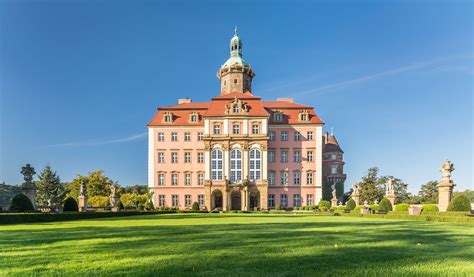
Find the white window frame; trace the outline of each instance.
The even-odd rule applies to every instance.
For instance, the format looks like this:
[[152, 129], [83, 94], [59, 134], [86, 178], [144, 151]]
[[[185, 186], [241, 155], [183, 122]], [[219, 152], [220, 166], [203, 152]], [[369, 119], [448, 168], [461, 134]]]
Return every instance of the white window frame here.
[[213, 149], [211, 153], [211, 177], [213, 181], [223, 180], [223, 151], [220, 149]]
[[250, 180], [260, 180], [261, 178], [261, 159], [262, 153], [260, 150], [256, 149], [252, 149], [250, 152], [249, 169], [250, 167]]
[[288, 184], [288, 172], [286, 171], [281, 171], [280, 174], [280, 184], [283, 186], [287, 186]]
[[164, 206], [166, 205], [165, 196], [166, 195], [159, 195], [158, 198], [158, 206]]
[[171, 135], [171, 141], [178, 141], [178, 136], [177, 132], [172, 132]]
[[186, 194], [185, 197], [185, 207], [190, 207], [192, 204], [192, 196], [190, 194]]
[[233, 183], [237, 182], [242, 180], [242, 151], [238, 149], [232, 149], [230, 155], [230, 171], [231, 169], [230, 176], [230, 181]]
[[171, 185], [174, 186], [178, 186], [179, 182], [179, 177], [177, 173], [172, 173], [171, 175], [172, 181]]
[[185, 185], [187, 186], [191, 186], [192, 178], [191, 173], [185, 173]]
[[233, 124], [232, 127], [232, 134], [240, 134], [240, 124]]
[[198, 173], [198, 185], [204, 185], [204, 174], [202, 173]]
[[187, 163], [191, 163], [192, 159], [191, 158], [191, 152], [185, 152], [184, 155], [184, 162]]
[[190, 132], [185, 132], [184, 137], [184, 141], [191, 141], [191, 136]]
[[299, 150], [294, 150], [294, 162], [301, 162], [301, 151]]
[[197, 162], [200, 163], [204, 163], [204, 152], [198, 152], [197, 155]]
[[286, 194], [281, 194], [280, 197], [280, 203], [281, 207], [285, 208], [288, 207], [288, 195]]
[[175, 207], [179, 207], [179, 195], [174, 195], [176, 194], [172, 195], [172, 206]]
[[293, 207], [300, 207], [301, 205], [301, 195], [299, 194], [293, 194]]
[[307, 140], [313, 140], [313, 131], [308, 131], [307, 134]]
[[313, 185], [313, 176], [314, 178], [313, 172], [307, 172], [306, 175], [306, 184], [309, 185]]
[[164, 141], [165, 140], [165, 136], [163, 132], [158, 132], [158, 141]]
[[203, 141], [203, 135], [204, 137], [203, 132], [198, 132], [197, 137], [197, 141]]
[[158, 152], [158, 163], [165, 163], [165, 153], [163, 152]]
[[269, 131], [268, 135], [269, 133], [269, 140], [271, 141], [275, 141], [275, 131]]
[[221, 133], [221, 124], [215, 123], [213, 126], [213, 134], [220, 135]]
[[268, 174], [268, 185], [270, 186], [274, 186], [275, 184], [275, 171], [269, 171]]
[[164, 186], [165, 184], [165, 174], [163, 173], [159, 173], [158, 176], [158, 186]]
[[252, 134], [259, 134], [260, 132], [260, 128], [259, 124], [252, 124]]
[[288, 150], [281, 150], [280, 155], [280, 162], [283, 163], [287, 163], [288, 161]]
[[273, 194], [269, 194], [268, 197], [268, 207], [275, 207], [275, 195]]
[[294, 141], [300, 141], [301, 139], [301, 133], [299, 131], [295, 131], [294, 134]]
[[269, 152], [268, 150], [268, 162], [271, 163], [275, 163], [276, 161], [275, 156], [275, 152], [274, 150], [270, 150]]
[[313, 162], [313, 151], [307, 151], [307, 161], [309, 162]]
[[296, 187], [297, 186], [301, 185], [301, 172], [299, 171], [294, 171], [293, 174], [293, 183]]
[[288, 132], [286, 131], [281, 131], [281, 141], [288, 141]]
[[178, 152], [171, 152], [171, 163], [178, 163]]

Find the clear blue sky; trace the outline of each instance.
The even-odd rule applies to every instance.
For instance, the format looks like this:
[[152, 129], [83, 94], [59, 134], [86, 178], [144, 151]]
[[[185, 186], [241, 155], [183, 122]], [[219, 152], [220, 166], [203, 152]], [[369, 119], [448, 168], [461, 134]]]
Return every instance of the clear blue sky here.
[[147, 183], [147, 148], [146, 125], [154, 114], [156, 107], [175, 104], [178, 97], [189, 97], [196, 101], [206, 101], [219, 94], [219, 83], [215, 74], [228, 55], [228, 44], [236, 24], [244, 44], [244, 56], [257, 73], [253, 83], [253, 93], [268, 100], [280, 97], [294, 97], [295, 101], [314, 105], [327, 130], [332, 126], [345, 154], [347, 179], [346, 188], [359, 179], [372, 166], [379, 166], [382, 175], [393, 175], [409, 183], [409, 191], [417, 191], [422, 183], [440, 178], [439, 167], [447, 157], [455, 163], [454, 179], [458, 190], [472, 188], [473, 182], [473, 1], [328, 1], [198, 1], [49, 1], [0, 1], [1, 54], [0, 143], [0, 182], [21, 183], [20, 167], [30, 162], [38, 171], [48, 163], [56, 169], [64, 182], [94, 169], [104, 169], [107, 175], [125, 185]]

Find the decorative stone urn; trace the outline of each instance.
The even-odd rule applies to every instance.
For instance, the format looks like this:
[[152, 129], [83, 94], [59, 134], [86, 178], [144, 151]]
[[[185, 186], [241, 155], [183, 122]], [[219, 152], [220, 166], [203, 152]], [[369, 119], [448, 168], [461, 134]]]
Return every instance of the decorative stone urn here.
[[450, 160], [446, 160], [440, 168], [439, 170], [442, 174], [442, 180], [437, 184], [439, 198], [438, 201], [438, 207], [440, 212], [445, 212], [452, 198], [453, 188], [455, 183], [450, 179], [453, 171], [454, 171], [454, 165]]

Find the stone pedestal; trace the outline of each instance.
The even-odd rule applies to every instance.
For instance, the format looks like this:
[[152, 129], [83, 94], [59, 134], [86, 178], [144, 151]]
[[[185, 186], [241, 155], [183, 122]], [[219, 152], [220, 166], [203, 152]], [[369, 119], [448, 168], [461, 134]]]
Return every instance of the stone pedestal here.
[[396, 196], [393, 194], [389, 195], [386, 195], [385, 198], [386, 198], [390, 201], [393, 208], [394, 208], [395, 204], [395, 202]]
[[86, 212], [87, 210], [87, 197], [85, 196], [78, 196], [78, 204], [79, 212]]
[[36, 206], [36, 189], [33, 187], [35, 186], [27, 186], [22, 188], [22, 193], [27, 196], [30, 200], [32, 204], [35, 211], [36, 211], [37, 207]]
[[337, 198], [332, 198], [331, 203], [331, 207], [337, 207]]
[[368, 207], [364, 207], [362, 208], [361, 208], [360, 212], [361, 210], [361, 214], [369, 214], [369, 208]]
[[452, 180], [448, 180], [450, 181], [441, 181], [438, 185], [439, 198], [438, 201], [438, 207], [440, 212], [445, 212], [452, 198], [453, 189], [454, 185]]
[[420, 215], [421, 213], [422, 208], [418, 206], [410, 206], [408, 210], [410, 216], [411, 215]]

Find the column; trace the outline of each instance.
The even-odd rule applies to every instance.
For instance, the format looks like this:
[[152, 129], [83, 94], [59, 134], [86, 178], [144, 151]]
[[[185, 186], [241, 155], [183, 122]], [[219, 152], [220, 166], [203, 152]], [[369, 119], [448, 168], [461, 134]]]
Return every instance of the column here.
[[314, 181], [316, 186], [315, 197], [314, 201], [316, 206], [319, 203], [322, 198], [322, 126], [317, 126], [315, 132], [315, 158], [314, 156], [315, 162], [315, 169], [314, 176], [315, 180]]
[[205, 165], [204, 169], [205, 173], [205, 180], [210, 180], [210, 151], [208, 148], [205, 152], [204, 159]]

